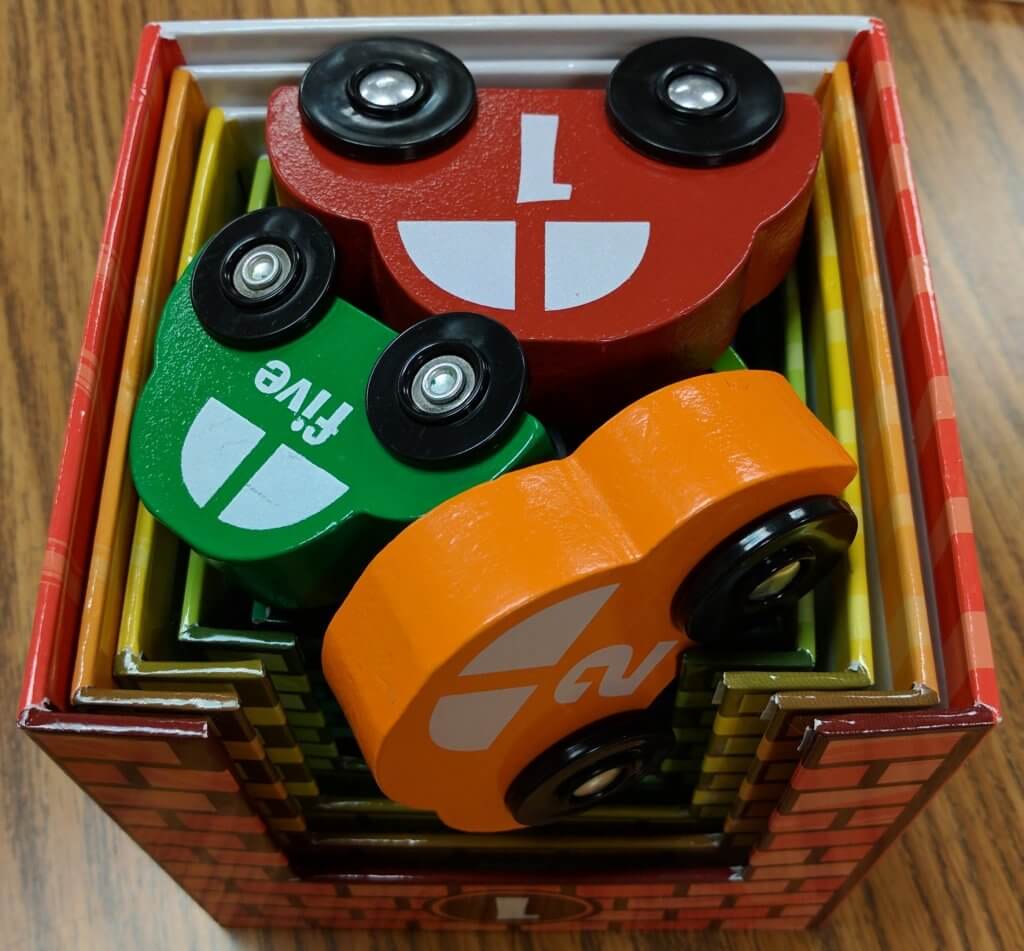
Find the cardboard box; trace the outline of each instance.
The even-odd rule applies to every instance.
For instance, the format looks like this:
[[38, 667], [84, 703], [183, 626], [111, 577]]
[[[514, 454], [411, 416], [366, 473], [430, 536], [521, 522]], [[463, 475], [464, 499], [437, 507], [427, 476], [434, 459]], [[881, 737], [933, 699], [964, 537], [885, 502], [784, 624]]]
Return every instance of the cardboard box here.
[[[75, 384], [21, 699], [20, 725], [190, 894], [224, 925], [376, 928], [573, 930], [738, 928], [797, 929], [820, 923], [999, 718], [998, 699], [950, 388], [884, 25], [868, 18], [630, 16], [208, 22], [150, 25], [143, 34]], [[171, 676], [165, 689], [139, 690], [114, 677], [137, 505], [124, 465], [124, 440], [160, 306], [181, 263], [231, 211], [212, 183], [208, 203], [184, 212], [207, 110], [218, 105], [240, 139], [232, 148], [259, 152], [263, 105], [274, 86], [298, 79], [309, 58], [343, 38], [398, 33], [434, 40], [465, 59], [481, 84], [598, 85], [619, 56], [643, 41], [694, 32], [739, 42], [769, 61], [788, 89], [819, 93], [827, 105], [825, 162], [855, 374], [857, 406], [873, 542], [868, 546], [876, 604], [873, 643], [847, 652], [835, 683], [728, 674], [715, 681], [717, 702], [701, 777], [717, 832], [645, 837], [614, 825], [565, 847], [596, 853], [581, 872], [552, 848], [481, 843], [455, 835], [425, 851], [414, 832], [382, 855], [357, 837], [317, 834], [301, 801], [309, 773], [288, 773], [302, 743], [274, 745], [268, 728], [288, 691], [266, 665], [234, 683], [200, 691]], [[506, 865], [480, 865], [488, 847], [508, 854]], [[642, 844], [652, 850], [642, 864], [619, 861]], [[245, 683], [268, 684], [257, 703]]]

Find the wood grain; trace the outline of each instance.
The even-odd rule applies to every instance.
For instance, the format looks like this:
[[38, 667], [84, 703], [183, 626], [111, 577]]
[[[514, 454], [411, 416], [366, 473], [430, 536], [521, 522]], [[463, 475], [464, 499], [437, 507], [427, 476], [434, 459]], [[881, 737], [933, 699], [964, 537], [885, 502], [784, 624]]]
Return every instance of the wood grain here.
[[[1003, 3], [908, 0], [745, 0], [684, 3], [628, 2], [372, 2], [239, 0], [133, 3], [128, 0], [4, 0], [1, 70], [5, 185], [0, 191], [2, 269], [0, 476], [2, 480], [0, 612], [5, 628], [0, 647], [0, 814], [0, 948], [38, 949], [90, 947], [205, 948], [525, 948], [529, 940], [511, 936], [223, 932], [25, 738], [16, 734], [13, 722], [70, 386], [139, 31], [146, 19], [419, 13], [540, 12], [871, 12], [889, 24], [952, 370], [1001, 684], [1007, 708], [1006, 722], [934, 800], [835, 915], [828, 928], [814, 935], [606, 935], [598, 940], [606, 948], [773, 947], [1024, 949], [1024, 922], [1018, 882], [1024, 845], [1020, 695], [1024, 686], [1021, 514], [1024, 508], [1024, 390], [1016, 375], [1024, 360], [1024, 187], [1024, 56], [1024, 8]], [[544, 947], [593, 948], [590, 936], [549, 937]]]

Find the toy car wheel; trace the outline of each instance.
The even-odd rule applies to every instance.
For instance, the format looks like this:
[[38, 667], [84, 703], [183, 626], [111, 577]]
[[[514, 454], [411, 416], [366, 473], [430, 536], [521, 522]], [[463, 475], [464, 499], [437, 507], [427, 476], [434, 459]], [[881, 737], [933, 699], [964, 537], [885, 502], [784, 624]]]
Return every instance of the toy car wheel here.
[[380, 442], [397, 457], [417, 465], [438, 466], [461, 464], [486, 453], [506, 438], [520, 421], [528, 380], [526, 360], [519, 342], [502, 324], [474, 313], [450, 313], [424, 319], [398, 336], [377, 360], [367, 384], [366, 403], [368, 420]]
[[260, 349], [278, 345], [303, 333], [325, 315], [333, 300], [331, 290], [335, 267], [335, 247], [329, 234], [316, 218], [303, 211], [286, 208], [265, 208], [235, 219], [223, 227], [200, 252], [190, 280], [190, 299], [196, 316], [209, 334], [223, 344], [240, 349]]
[[339, 45], [310, 63], [299, 87], [299, 106], [309, 127], [327, 145], [342, 154], [360, 161], [407, 162], [445, 149], [466, 131], [475, 113], [476, 93], [474, 80], [463, 62], [446, 50], [426, 42], [397, 38], [374, 38]]
[[682, 37], [649, 43], [634, 50], [619, 61], [610, 76], [606, 96], [606, 108], [614, 129], [628, 144], [648, 156], [669, 163], [702, 167], [714, 167], [746, 159], [771, 143], [782, 122], [786, 100], [780, 82], [771, 69], [758, 57], [731, 43], [706, 38]]
[[651, 712], [644, 710], [616, 714], [589, 725], [555, 744], [531, 762], [510, 785], [505, 798], [506, 805], [516, 821], [525, 826], [544, 824], [589, 808], [614, 795], [656, 767], [674, 745], [674, 735]]
[[751, 523], [717, 546], [687, 577], [674, 598], [673, 617], [689, 638], [700, 643], [721, 643], [741, 638], [757, 624], [758, 616], [794, 604], [833, 569], [856, 535], [857, 518], [845, 502], [833, 496], [814, 496], [786, 504]]

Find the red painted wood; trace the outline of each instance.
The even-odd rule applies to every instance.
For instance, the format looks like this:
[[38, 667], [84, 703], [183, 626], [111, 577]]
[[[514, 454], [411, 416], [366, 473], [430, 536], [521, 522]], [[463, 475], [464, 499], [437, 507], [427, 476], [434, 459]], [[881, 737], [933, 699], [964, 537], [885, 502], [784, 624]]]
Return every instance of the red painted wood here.
[[[530, 362], [534, 405], [550, 419], [571, 414], [572, 394], [580, 393], [580, 409], [594, 406], [596, 384], [607, 383], [621, 405], [686, 371], [706, 369], [732, 340], [741, 314], [778, 284], [792, 263], [810, 198], [811, 184], [820, 149], [821, 123], [818, 105], [810, 95], [788, 94], [782, 131], [770, 147], [747, 161], [713, 170], [679, 168], [648, 159], [619, 140], [606, 118], [603, 90], [481, 89], [477, 117], [466, 135], [442, 154], [403, 164], [367, 163], [337, 155], [308, 132], [299, 112], [297, 87], [281, 87], [270, 97], [266, 144], [283, 201], [314, 211], [331, 229], [340, 253], [340, 292], [399, 329], [431, 313], [474, 309], [504, 322], [523, 342]], [[638, 265], [616, 289], [588, 303], [566, 309], [547, 309], [559, 269], [544, 256], [553, 257], [556, 244], [546, 229], [553, 222], [591, 222], [607, 229], [621, 222], [648, 223], [650, 235]], [[456, 251], [444, 256], [442, 281], [454, 287], [464, 269], [515, 280], [514, 303], [492, 306], [443, 289], [417, 268], [398, 222], [484, 220], [515, 223], [515, 264], [493, 244], [471, 265]], [[572, 188], [568, 199], [519, 202], [521, 116], [558, 117], [553, 181]], [[590, 261], [572, 284], [580, 292], [595, 290], [593, 280], [627, 257], [625, 238], [608, 260]]]

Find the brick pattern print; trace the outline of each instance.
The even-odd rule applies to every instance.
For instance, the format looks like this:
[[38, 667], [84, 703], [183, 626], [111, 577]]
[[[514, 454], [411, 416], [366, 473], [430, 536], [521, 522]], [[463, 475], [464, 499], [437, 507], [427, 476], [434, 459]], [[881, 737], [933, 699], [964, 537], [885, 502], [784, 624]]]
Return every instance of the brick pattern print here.
[[[119, 722], [150, 724], [155, 716], [182, 715], [204, 718], [211, 734], [231, 761], [242, 792], [254, 810], [285, 846], [296, 847], [308, 844], [307, 823], [300, 807], [287, 788], [281, 772], [235, 699], [230, 701], [223, 695], [191, 692], [177, 695], [164, 691], [158, 698], [150, 695], [144, 708], [137, 706], [141, 692], [126, 690], [94, 690], [79, 695], [79, 709], [102, 710], [99, 714], [82, 713], [81, 720], [88, 725]], [[49, 745], [42, 744], [55, 759], [60, 755], [73, 756], [73, 738], [47, 733]], [[129, 757], [124, 761], [141, 766], [151, 764], [144, 742], [134, 757]], [[75, 778], [81, 781], [77, 771], [69, 770]], [[145, 720], [138, 716], [143, 708], [146, 712]]]
[[216, 647], [209, 646], [193, 633], [185, 633], [182, 640], [198, 648], [200, 656], [212, 662], [237, 661], [242, 658], [259, 662], [267, 672], [271, 684], [275, 690], [286, 721], [304, 755], [307, 767], [314, 773], [330, 776], [336, 775], [344, 768], [354, 769], [351, 762], [342, 758], [358, 755], [351, 732], [325, 682], [321, 691], [322, 674], [305, 660], [296, 638], [289, 643], [265, 644], [258, 648], [229, 645], [228, 631], [216, 631]]
[[299, 800], [315, 800], [319, 794], [319, 789], [305, 762], [300, 748], [270, 679], [261, 675], [249, 676], [249, 671], [233, 669], [225, 665], [198, 672], [189, 668], [201, 666], [201, 662], [185, 662], [177, 665], [177, 670], [172, 672], [168, 663], [139, 661], [131, 674], [120, 674], [119, 679], [127, 686], [135, 686], [157, 696], [163, 691], [186, 693], [227, 688], [237, 696], [241, 705], [241, 719], [245, 721], [248, 734], [258, 737], [272, 765], [275, 779], [280, 779], [289, 794]]
[[804, 928], [822, 917], [983, 736], [988, 723], [943, 725], [938, 714], [932, 727], [913, 731], [828, 735], [827, 726], [795, 769], [787, 790], [767, 819], [767, 829], [742, 876], [728, 876], [727, 870], [637, 873], [628, 880], [533, 882], [523, 878], [506, 883], [484, 873], [399, 875], [385, 883], [375, 876], [345, 875], [333, 879], [299, 880], [290, 867], [287, 856], [240, 789], [231, 756], [200, 720], [151, 720], [141, 732], [129, 718], [30, 713], [25, 723], [39, 743], [190, 895], [223, 925], [243, 927], [418, 928], [452, 930], [693, 930], [747, 928], [786, 930]]
[[281, 845], [296, 845], [298, 840], [287, 834], [287, 822], [280, 823], [280, 831], [268, 831], [268, 825], [275, 811], [269, 804], [261, 815], [242, 791], [247, 784], [237, 771], [237, 762], [225, 750], [229, 741], [221, 742], [211, 734], [207, 721], [200, 719], [148, 719], [144, 731], [137, 728], [137, 717], [30, 713], [25, 723], [34, 739], [116, 822], [176, 880], [184, 876], [253, 878], [252, 868], [266, 881], [292, 877]]
[[354, 785], [372, 786], [368, 770], [362, 761], [352, 733], [320, 670], [317, 638], [296, 633], [284, 619], [276, 620], [269, 612], [256, 623], [247, 597], [193, 552], [189, 557], [181, 625], [177, 639], [186, 655], [202, 657], [211, 663], [258, 664], [275, 692], [285, 720], [304, 757], [307, 769], [322, 776], [334, 778], [356, 772]]
[[[697, 649], [686, 652], [682, 657], [673, 715], [673, 727], [677, 744], [661, 767], [666, 778], [676, 780], [686, 795], [691, 795], [701, 774], [701, 767], [712, 741], [712, 728], [716, 717], [715, 692], [725, 671], [751, 669], [778, 671], [789, 670], [810, 670], [814, 665], [813, 634], [811, 630], [809, 643], [799, 643], [790, 651], [720, 651]], [[702, 803], [698, 796], [692, 803], [694, 814], [703, 819], [720, 818], [713, 804]]]
[[712, 738], [712, 726], [715, 718], [714, 691], [722, 671], [732, 666], [732, 661], [725, 655], [697, 649], [683, 654], [673, 717], [673, 728], [677, 744], [661, 767], [664, 774], [677, 777], [686, 788], [694, 789], [700, 776], [702, 763]]
[[716, 708], [708, 750], [703, 759], [697, 789], [694, 794], [694, 804], [702, 806], [702, 814], [725, 818], [736, 801], [765, 729], [765, 724], [760, 717], [771, 697], [771, 693], [730, 690]]
[[781, 713], [777, 712], [748, 756], [734, 757], [740, 778], [735, 799], [727, 812], [724, 829], [735, 845], [753, 845], [767, 828], [768, 818], [787, 789], [791, 777], [800, 758], [800, 745], [807, 729], [812, 726], [813, 718], [811, 714]]
[[[953, 727], [938, 720], [911, 732], [893, 732], [881, 727], [878, 732], [819, 733], [803, 760], [794, 764], [778, 805], [765, 819], [767, 830], [752, 853], [744, 878], [753, 884], [778, 880], [801, 883], [818, 898], [816, 904], [803, 906], [815, 918], [823, 918], [971, 751], [987, 731], [965, 721]], [[914, 720], [912, 714], [901, 719]]]

